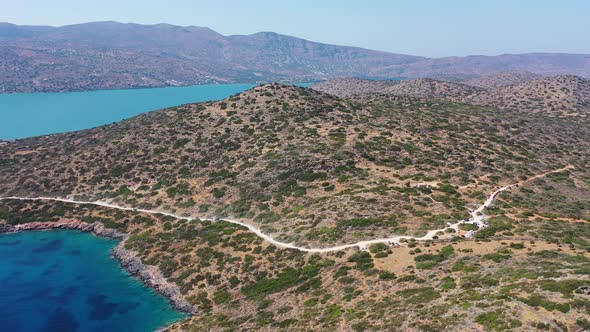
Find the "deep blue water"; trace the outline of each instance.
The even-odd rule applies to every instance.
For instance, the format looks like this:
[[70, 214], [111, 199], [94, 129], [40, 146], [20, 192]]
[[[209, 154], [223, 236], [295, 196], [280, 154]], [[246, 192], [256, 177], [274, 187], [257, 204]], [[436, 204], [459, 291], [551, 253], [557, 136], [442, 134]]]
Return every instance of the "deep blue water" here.
[[172, 309], [168, 301], [122, 270], [116, 260], [110, 257], [110, 250], [116, 245], [116, 241], [99, 238], [87, 233], [60, 230], [45, 232], [25, 232], [16, 234], [0, 235], [0, 331], [54, 331], [58, 332], [77, 331], [150, 331], [182, 318], [184, 315]]

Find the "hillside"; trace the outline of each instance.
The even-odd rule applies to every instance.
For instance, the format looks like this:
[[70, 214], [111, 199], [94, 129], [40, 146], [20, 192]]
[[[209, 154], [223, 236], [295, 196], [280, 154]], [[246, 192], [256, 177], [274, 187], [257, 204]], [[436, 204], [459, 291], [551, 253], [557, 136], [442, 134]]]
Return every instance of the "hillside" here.
[[341, 78], [318, 83], [313, 85], [313, 89], [319, 91], [329, 94], [345, 98], [357, 95], [362, 95], [376, 93], [388, 87], [399, 84], [399, 81], [379, 80], [371, 80], [351, 77], [349, 78]]
[[405, 80], [393, 86], [385, 88], [379, 91], [379, 93], [397, 95], [404, 95], [417, 97], [430, 98], [439, 97], [453, 99], [466, 98], [472, 95], [479, 93], [482, 89], [464, 84], [428, 79], [416, 79], [414, 80]]
[[506, 86], [515, 85], [523, 83], [537, 79], [542, 78], [542, 75], [535, 74], [530, 72], [522, 71], [512, 71], [510, 72], [501, 72], [496, 74], [488, 75], [473, 79], [463, 82], [465, 84], [487, 89]]
[[[590, 209], [590, 118], [552, 117], [542, 114], [410, 97], [372, 94], [345, 99], [303, 88], [270, 83], [217, 102], [191, 104], [147, 113], [118, 123], [82, 131], [2, 142], [0, 149], [0, 196], [73, 198], [85, 202], [106, 201], [129, 209], [43, 200], [0, 199], [0, 230], [54, 223], [82, 222], [129, 234], [119, 246], [133, 253], [144, 265], [158, 270], [181, 298], [197, 311], [169, 329], [173, 331], [232, 330], [388, 331], [545, 330], [548, 326], [577, 331], [589, 327]], [[316, 248], [399, 234], [420, 235], [467, 217], [469, 209], [480, 205], [498, 187], [518, 183], [517, 187], [499, 194], [496, 203], [484, 210], [488, 225], [469, 238], [373, 244], [361, 251], [358, 247], [323, 253], [309, 253], [273, 245], [247, 228], [223, 220], [232, 218], [257, 227], [276, 240]], [[467, 234], [475, 225], [463, 224], [456, 230], [448, 227], [437, 236]], [[178, 214], [187, 219], [137, 209], [149, 209]]]
[[166, 24], [146, 25], [111, 22], [95, 22], [58, 27], [36, 26], [20, 26], [7, 23], [0, 23], [0, 93], [43, 91], [67, 91], [168, 86], [180, 86], [210, 83], [247, 83], [276, 81], [291, 82], [320, 81], [351, 76], [383, 79], [432, 77], [440, 79], [467, 80], [504, 71], [528, 71], [544, 75], [571, 74], [590, 77], [590, 56], [571, 54], [534, 54], [458, 57], [436, 59], [318, 43], [271, 32], [263, 32], [250, 35], [235, 35], [225, 36], [205, 27], [185, 27]]
[[483, 91], [483, 89], [473, 86], [459, 83], [429, 79], [430, 78], [395, 81], [369, 80], [364, 80], [356, 78], [346, 78], [342, 79], [336, 79], [312, 85], [312, 89], [344, 98], [355, 96], [377, 94], [381, 94], [397, 96], [409, 96], [419, 98], [465, 98]]
[[[533, 121], [526, 114], [501, 116], [497, 113], [475, 107], [452, 105], [434, 106], [436, 102], [409, 99], [402, 102], [376, 98], [370, 103], [351, 102], [308, 89], [273, 84], [256, 88], [219, 102], [189, 105], [148, 113], [111, 125], [73, 133], [19, 140], [3, 145], [1, 151], [0, 196], [54, 196], [90, 200], [106, 199], [126, 205], [152, 209], [159, 208], [180, 214], [187, 213], [210, 217], [227, 216], [249, 221], [279, 239], [304, 245], [323, 245], [347, 243], [359, 238], [386, 236], [390, 234], [420, 234], [466, 216], [468, 204], [478, 202], [477, 194], [457, 192], [455, 188], [482, 180], [480, 191], [505, 181], [555, 167], [580, 158], [571, 152], [583, 150], [586, 128], [571, 129], [580, 133], [577, 137], [564, 136], [563, 140], [571, 149], [549, 153], [544, 150], [563, 137], [554, 134], [578, 123]], [[414, 188], [421, 183], [437, 184], [437, 189]], [[528, 127], [523, 127], [518, 121], [526, 121]]]
[[[505, 73], [500, 75], [486, 77], [476, 81], [468, 81], [471, 85], [428, 79], [418, 79], [401, 81], [397, 84], [389, 85], [388, 81], [366, 81], [359, 85], [354, 79], [329, 81], [314, 85], [312, 88], [323, 92], [336, 94], [343, 97], [377, 94], [381, 94], [389, 96], [410, 96], [431, 99], [439, 99], [454, 102], [461, 102], [529, 113], [536, 113], [541, 112], [554, 115], [565, 116], [587, 116], [590, 112], [590, 81], [580, 77], [568, 75], [533, 79], [534, 75], [515, 73]], [[519, 84], [513, 84], [519, 81], [525, 81]], [[483, 87], [473, 86], [477, 84]]]
[[506, 109], [517, 110], [521, 110], [531, 112], [547, 112], [553, 114], [570, 116], [575, 115], [590, 116], [590, 81], [577, 76], [557, 76], [555, 77], [537, 79], [513, 86], [499, 87], [478, 95], [472, 99], [473, 103], [496, 106]]

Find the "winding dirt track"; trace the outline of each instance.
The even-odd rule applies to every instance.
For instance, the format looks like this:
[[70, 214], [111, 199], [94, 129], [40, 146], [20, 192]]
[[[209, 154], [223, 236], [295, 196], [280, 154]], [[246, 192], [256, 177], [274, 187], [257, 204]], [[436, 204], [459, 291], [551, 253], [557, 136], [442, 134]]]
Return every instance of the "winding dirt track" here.
[[[379, 243], [399, 244], [400, 241], [413, 239], [419, 241], [432, 240], [440, 232], [444, 233], [446, 229], [451, 228], [457, 231], [460, 224], [474, 224], [480, 229], [486, 226], [483, 211], [492, 204], [500, 193], [535, 179], [574, 168], [571, 164], [560, 169], [538, 174], [522, 181], [502, 187], [490, 194], [485, 202], [476, 209], [470, 212], [471, 217], [466, 221], [461, 221], [443, 228], [428, 231], [426, 235], [422, 237], [402, 236], [393, 236], [395, 237], [360, 241], [355, 243], [325, 248], [310, 248], [300, 247], [293, 244], [277, 241], [254, 226], [240, 221], [229, 218], [223, 218], [224, 221], [242, 226], [247, 228], [261, 238], [270, 243], [282, 248], [294, 249], [300, 251], [311, 253], [324, 253], [344, 250], [355, 247], [358, 247], [363, 250], [367, 249], [369, 245]], [[191, 221], [205, 220], [214, 222], [218, 219], [190, 217], [185, 217], [163, 211], [142, 209], [122, 206], [106, 202], [100, 201], [89, 202], [64, 198], [42, 197], [0, 197], [0, 201], [5, 200], [40, 201], [53, 201], [77, 204], [85, 204], [127, 211], [134, 211], [152, 214], [169, 216], [178, 219], [183, 219]]]

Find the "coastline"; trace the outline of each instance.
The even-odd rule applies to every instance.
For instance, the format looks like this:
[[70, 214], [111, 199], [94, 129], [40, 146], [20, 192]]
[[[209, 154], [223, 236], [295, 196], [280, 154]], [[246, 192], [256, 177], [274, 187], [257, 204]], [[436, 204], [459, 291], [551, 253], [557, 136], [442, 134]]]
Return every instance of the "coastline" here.
[[99, 222], [91, 224], [73, 219], [66, 219], [56, 222], [35, 222], [15, 225], [11, 225], [4, 223], [0, 223], [0, 235], [28, 231], [73, 230], [91, 233], [96, 236], [120, 241], [109, 254], [119, 262], [120, 266], [132, 276], [140, 280], [142, 283], [151, 288], [169, 301], [174, 309], [189, 315], [195, 314], [198, 310], [185, 300], [182, 296], [178, 287], [174, 284], [166, 280], [158, 268], [143, 264], [135, 252], [124, 248], [125, 241], [129, 235], [112, 229], [105, 228], [103, 224]]

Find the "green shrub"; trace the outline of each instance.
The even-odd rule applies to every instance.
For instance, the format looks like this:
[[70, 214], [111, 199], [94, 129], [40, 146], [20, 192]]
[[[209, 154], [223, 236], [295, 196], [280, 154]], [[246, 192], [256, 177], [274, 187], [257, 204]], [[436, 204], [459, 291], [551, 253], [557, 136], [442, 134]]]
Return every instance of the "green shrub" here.
[[224, 289], [219, 289], [221, 290], [218, 290], [214, 293], [213, 300], [218, 305], [226, 303], [231, 300], [231, 295], [228, 291]]
[[384, 280], [393, 280], [397, 278], [395, 274], [391, 272], [385, 271], [380, 271], [379, 274], [379, 279]]
[[566, 303], [559, 303], [553, 302], [537, 294], [533, 294], [528, 298], [519, 298], [520, 301], [530, 306], [534, 307], [538, 307], [540, 306], [544, 308], [549, 311], [557, 310], [561, 312], [566, 313], [570, 311], [570, 305]]
[[352, 262], [356, 263], [356, 268], [362, 271], [365, 271], [370, 269], [374, 267], [374, 265], [372, 257], [368, 252], [363, 251], [359, 251], [352, 255], [349, 259], [350, 262]]
[[409, 304], [422, 304], [433, 301], [440, 298], [440, 293], [435, 290], [434, 288], [430, 287], [422, 287], [420, 288], [413, 288], [402, 290], [397, 292], [397, 294], [405, 298], [405, 302]]
[[507, 322], [503, 319], [505, 315], [503, 311], [498, 310], [491, 312], [485, 313], [478, 315], [475, 319], [475, 321], [483, 326], [488, 330], [500, 331], [509, 329], [512, 327], [510, 323]]
[[389, 248], [390, 247], [383, 243], [377, 243], [369, 246], [369, 251], [372, 253], [376, 253], [388, 250]]
[[416, 269], [429, 269], [435, 266], [451, 257], [454, 253], [454, 248], [450, 245], [442, 248], [438, 254], [426, 254], [417, 256], [414, 258], [416, 262]]
[[311, 182], [319, 180], [324, 180], [327, 178], [327, 174], [322, 172], [318, 172], [320, 173], [304, 173], [301, 178], [301, 180], [307, 182]]
[[226, 188], [224, 187], [220, 188], [214, 188], [212, 191], [213, 196], [216, 198], [221, 198], [225, 196], [226, 192]]
[[510, 248], [515, 249], [524, 249], [525, 247], [524, 243], [510, 243]]

